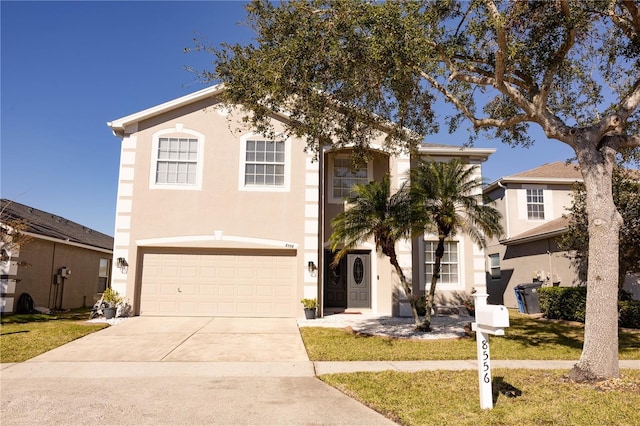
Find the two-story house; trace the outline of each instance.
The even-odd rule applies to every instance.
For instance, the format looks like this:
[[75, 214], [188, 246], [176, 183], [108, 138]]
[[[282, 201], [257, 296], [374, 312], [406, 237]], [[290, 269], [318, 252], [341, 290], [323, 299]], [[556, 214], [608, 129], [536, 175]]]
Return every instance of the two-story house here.
[[562, 217], [569, 212], [572, 202], [572, 184], [582, 181], [582, 176], [576, 165], [563, 162], [554, 162], [520, 173], [500, 178], [484, 188], [484, 194], [493, 201], [494, 205], [502, 214], [505, 233], [499, 240], [494, 238], [487, 247], [487, 285], [490, 303], [503, 304], [509, 307], [517, 307], [514, 286], [535, 281], [540, 281], [550, 285], [576, 285], [574, 278], [576, 274], [571, 267], [571, 254], [560, 250], [555, 239], [566, 231], [568, 219]]
[[[213, 86], [108, 123], [115, 135], [122, 140], [115, 232], [113, 287], [127, 297], [137, 315], [295, 317], [302, 315], [301, 297], [318, 297], [321, 311], [347, 310], [398, 315], [407, 313], [403, 292], [387, 258], [377, 255], [373, 241], [366, 242], [346, 256], [337, 268], [330, 268], [329, 238], [332, 218], [345, 209], [344, 199], [354, 184], [380, 179], [389, 172], [393, 186], [397, 190], [415, 160], [408, 155], [392, 155], [385, 151], [381, 138], [367, 163], [353, 168], [349, 150], [322, 149], [316, 158], [304, 150], [305, 141], [292, 137], [268, 138], [246, 127], [238, 110], [221, 107], [219, 98], [221, 86]], [[447, 245], [447, 272], [439, 286], [443, 298], [454, 292], [464, 293], [485, 282], [484, 253], [467, 238], [461, 236]], [[426, 236], [398, 244], [399, 258], [415, 290], [422, 292], [435, 238]], [[470, 164], [479, 166], [495, 150], [423, 144], [418, 155], [445, 160], [458, 156]], [[277, 131], [287, 119], [285, 114], [272, 117]]]

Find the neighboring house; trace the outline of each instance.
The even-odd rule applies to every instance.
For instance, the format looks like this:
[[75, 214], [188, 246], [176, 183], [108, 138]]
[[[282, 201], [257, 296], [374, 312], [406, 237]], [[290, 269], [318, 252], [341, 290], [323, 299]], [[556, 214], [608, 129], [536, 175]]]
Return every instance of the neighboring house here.
[[[514, 286], [540, 281], [543, 285], [566, 286], [574, 286], [580, 284], [576, 271], [572, 264], [574, 253], [560, 250], [556, 239], [566, 232], [569, 221], [567, 217], [572, 204], [572, 185], [576, 182], [582, 182], [582, 176], [576, 165], [563, 162], [554, 162], [517, 174], [501, 178], [485, 187], [483, 191], [502, 214], [505, 233], [500, 239], [493, 239], [487, 248], [487, 287], [489, 295], [489, 303], [504, 304], [509, 307], [517, 307]], [[639, 288], [630, 279], [626, 289], [637, 292]]]
[[[344, 197], [348, 195], [353, 184], [369, 182], [390, 173], [393, 188], [398, 188], [415, 160], [406, 155], [393, 156], [384, 151], [381, 137], [367, 164], [352, 170], [349, 150], [323, 149], [316, 159], [313, 152], [305, 152], [305, 141], [291, 137], [271, 140], [246, 128], [239, 111], [222, 107], [219, 103], [220, 86], [214, 86], [107, 123], [122, 142], [115, 237], [113, 284], [131, 302], [135, 314], [150, 315], [288, 317], [302, 316], [301, 298], [318, 297], [321, 312], [346, 310], [398, 315], [408, 313], [402, 290], [386, 257], [377, 255], [373, 241], [367, 242], [346, 256], [337, 268], [328, 267], [333, 255], [328, 250], [332, 218], [345, 209]], [[484, 253], [466, 238], [460, 237], [448, 244], [440, 288], [444, 297], [453, 292], [467, 292], [485, 280]], [[430, 259], [435, 238], [427, 237], [404, 242], [398, 246], [399, 258], [416, 290], [425, 290], [425, 248]], [[424, 144], [419, 151], [420, 155], [445, 160], [460, 156], [470, 164], [481, 164], [496, 150]], [[273, 116], [276, 129], [281, 129], [286, 116]]]
[[36, 209], [13, 201], [2, 199], [0, 208], [4, 228], [16, 221], [24, 223], [26, 227], [22, 233], [30, 238], [22, 247], [14, 247], [9, 243], [2, 245], [2, 298], [0, 308], [1, 312], [14, 312], [18, 306], [18, 300], [23, 293], [30, 294], [35, 306], [63, 310], [92, 306], [104, 289], [110, 285], [113, 238], [59, 216]]

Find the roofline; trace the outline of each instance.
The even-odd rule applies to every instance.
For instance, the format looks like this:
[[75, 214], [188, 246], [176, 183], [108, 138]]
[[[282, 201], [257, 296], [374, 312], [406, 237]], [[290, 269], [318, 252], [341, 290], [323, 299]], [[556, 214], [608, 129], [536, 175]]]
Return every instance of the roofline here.
[[54, 242], [54, 243], [58, 243], [91, 250], [101, 252], [108, 254], [113, 254], [113, 250], [87, 244], [74, 242], [52, 237], [47, 236], [31, 232], [23, 231], [22, 234], [26, 235], [31, 237]]
[[114, 136], [122, 137], [127, 126], [153, 117], [182, 106], [214, 96], [222, 92], [224, 88], [222, 83], [213, 86], [205, 88], [195, 92], [169, 101], [106, 123], [113, 130]]
[[464, 147], [452, 146], [448, 147], [438, 146], [425, 146], [421, 145], [418, 149], [418, 154], [432, 154], [430, 153], [441, 155], [453, 155], [457, 156], [464, 155], [470, 157], [479, 157], [481, 161], [486, 161], [490, 155], [494, 154], [498, 150], [495, 148], [482, 148]]
[[486, 186], [483, 190], [484, 192], [493, 190], [494, 189], [502, 184], [509, 183], [518, 183], [547, 184], [572, 184], [576, 182], [583, 182], [583, 178], [556, 178], [534, 177], [525, 177], [508, 176], [497, 179]]
[[526, 243], [560, 236], [567, 232], [568, 228], [564, 226], [563, 228], [545, 232], [543, 233], [521, 237], [516, 237], [499, 241], [501, 245], [502, 244], [506, 246], [523, 244]]

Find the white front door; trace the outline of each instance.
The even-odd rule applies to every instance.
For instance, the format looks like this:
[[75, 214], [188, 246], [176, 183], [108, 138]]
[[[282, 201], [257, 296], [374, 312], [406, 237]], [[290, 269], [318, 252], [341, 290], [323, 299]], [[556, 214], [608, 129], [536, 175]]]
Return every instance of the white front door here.
[[370, 254], [347, 254], [347, 280], [348, 284], [347, 289], [348, 293], [347, 308], [371, 308], [371, 302]]

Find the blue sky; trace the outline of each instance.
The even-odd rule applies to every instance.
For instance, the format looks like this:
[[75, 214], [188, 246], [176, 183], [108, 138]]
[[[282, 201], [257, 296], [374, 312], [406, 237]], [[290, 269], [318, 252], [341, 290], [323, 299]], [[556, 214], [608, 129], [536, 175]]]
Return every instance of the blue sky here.
[[[249, 41], [252, 35], [248, 28], [238, 24], [246, 15], [241, 1], [159, 2], [19, 2], [1, 1], [0, 6], [1, 49], [0, 68], [1, 107], [0, 112], [1, 157], [0, 188], [1, 196], [69, 219], [109, 235], [113, 235], [120, 149], [119, 142], [107, 126], [107, 122], [203, 88], [194, 75], [185, 70], [185, 66], [206, 69], [212, 57], [205, 53], [183, 53], [184, 48], [193, 46], [193, 37], [205, 38], [212, 44]], [[497, 141], [479, 141], [475, 146], [498, 148], [497, 152], [483, 166], [483, 174], [490, 181], [553, 161], [563, 161], [572, 156], [572, 151], [560, 142], [547, 140], [536, 128], [538, 143], [531, 149], [513, 149]], [[427, 137], [429, 142], [460, 145], [467, 140], [461, 130], [456, 136], [443, 133]]]

